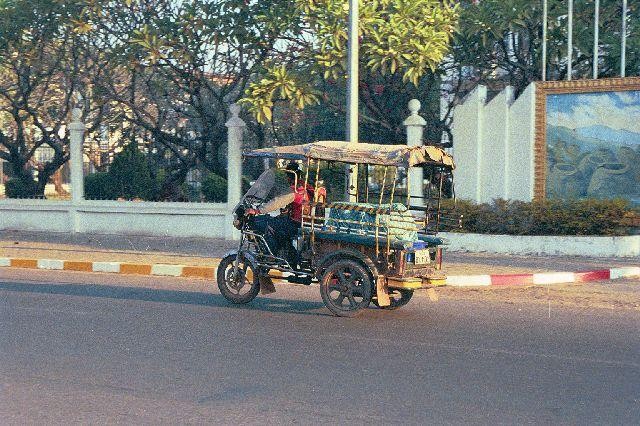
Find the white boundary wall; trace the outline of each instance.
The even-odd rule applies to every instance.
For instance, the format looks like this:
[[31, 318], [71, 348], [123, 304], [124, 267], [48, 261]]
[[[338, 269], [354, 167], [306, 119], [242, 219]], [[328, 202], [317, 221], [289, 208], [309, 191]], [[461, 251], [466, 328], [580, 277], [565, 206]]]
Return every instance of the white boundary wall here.
[[458, 198], [471, 200], [477, 202], [489, 202], [496, 198], [511, 199], [529, 201], [533, 199], [534, 165], [533, 161], [535, 133], [535, 83], [531, 83], [516, 100], [512, 87], [507, 87], [487, 104], [487, 87], [479, 86], [459, 105], [454, 109], [453, 116], [452, 131], [454, 143], [454, 156], [457, 166], [455, 174], [456, 194]]
[[559, 255], [601, 257], [640, 257], [640, 236], [616, 236], [612, 237], [600, 236], [526, 236], [492, 235], [457, 233], [439, 233], [438, 236], [444, 237], [447, 243], [446, 249], [453, 251], [482, 252], [525, 255], [529, 254], [546, 255]]
[[18, 199], [0, 199], [0, 230], [11, 230], [96, 233], [111, 234], [163, 236], [177, 237], [234, 238], [231, 209], [226, 203], [212, 204], [194, 203], [111, 201], [61, 201]]

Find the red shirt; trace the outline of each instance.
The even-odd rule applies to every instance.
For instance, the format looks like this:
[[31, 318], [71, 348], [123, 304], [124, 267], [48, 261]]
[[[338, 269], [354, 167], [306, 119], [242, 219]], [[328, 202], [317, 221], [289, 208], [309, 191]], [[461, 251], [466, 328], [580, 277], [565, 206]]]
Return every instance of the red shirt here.
[[291, 185], [291, 188], [294, 193], [294, 200], [291, 205], [289, 215], [291, 219], [297, 222], [302, 222], [303, 205], [308, 203], [313, 194], [314, 188], [308, 184], [306, 191], [303, 186], [299, 186], [295, 191], [293, 185]]

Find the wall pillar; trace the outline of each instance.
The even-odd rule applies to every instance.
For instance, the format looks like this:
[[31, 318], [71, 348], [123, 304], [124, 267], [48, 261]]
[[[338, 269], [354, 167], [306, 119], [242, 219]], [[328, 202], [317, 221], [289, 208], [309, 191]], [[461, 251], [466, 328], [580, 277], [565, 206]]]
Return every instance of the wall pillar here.
[[84, 185], [83, 162], [83, 146], [85, 127], [81, 120], [81, 110], [75, 107], [72, 111], [72, 120], [69, 125], [70, 135], [70, 171], [71, 191], [72, 201], [76, 202], [84, 200]]
[[[245, 122], [239, 117], [241, 107], [235, 103], [230, 106], [231, 117], [225, 124], [228, 129], [228, 144], [227, 167], [227, 207], [230, 214], [232, 210], [240, 200], [242, 195], [242, 155], [243, 133], [246, 126]], [[227, 239], [239, 239], [239, 233], [234, 227], [228, 226]]]
[[[411, 99], [408, 104], [411, 115], [402, 123], [406, 126], [407, 140], [407, 146], [419, 146], [423, 145], [423, 135], [426, 124], [426, 120], [418, 114], [421, 106], [420, 102], [416, 99]], [[408, 190], [411, 197], [411, 205], [423, 205], [423, 190], [424, 184], [423, 169], [420, 167], [411, 167], [408, 171]]]

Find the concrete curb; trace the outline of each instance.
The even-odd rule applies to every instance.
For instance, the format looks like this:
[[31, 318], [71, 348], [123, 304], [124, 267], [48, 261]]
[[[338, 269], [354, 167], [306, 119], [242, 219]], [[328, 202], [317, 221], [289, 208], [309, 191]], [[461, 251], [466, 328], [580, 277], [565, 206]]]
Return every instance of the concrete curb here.
[[[213, 279], [220, 259], [212, 259], [212, 266], [196, 266], [165, 264], [143, 264], [120, 262], [99, 262], [46, 259], [0, 258], [0, 267], [11, 267], [50, 270], [63, 270], [87, 272], [182, 277], [208, 279]], [[491, 275], [471, 275], [447, 276], [446, 286], [462, 287], [518, 285], [540, 285], [578, 283], [636, 277], [640, 277], [640, 266], [636, 267], [624, 267], [578, 272], [561, 272]]]
[[467, 286], [502, 286], [525, 285], [539, 285], [562, 284], [609, 280], [624, 278], [640, 277], [640, 267], [622, 267], [590, 271], [574, 272], [557, 272], [520, 274], [457, 276], [448, 276], [445, 285], [462, 287]]
[[188, 277], [210, 279], [214, 278], [217, 265], [220, 259], [214, 259], [211, 266], [196, 266], [165, 264], [145, 264], [121, 262], [99, 262], [44, 259], [6, 258], [0, 258], [0, 267], [10, 267], [51, 270], [62, 270], [88, 272], [96, 272], [120, 274], [148, 275], [159, 276]]

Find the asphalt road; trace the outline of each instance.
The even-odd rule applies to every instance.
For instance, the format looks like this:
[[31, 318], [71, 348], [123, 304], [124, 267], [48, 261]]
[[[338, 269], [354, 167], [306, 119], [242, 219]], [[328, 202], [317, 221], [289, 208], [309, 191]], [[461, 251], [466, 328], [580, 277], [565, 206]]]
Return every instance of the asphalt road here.
[[213, 288], [179, 279], [117, 276], [37, 271], [4, 270], [0, 272], [0, 424], [102, 423], [331, 424], [397, 423], [402, 424], [524, 424], [638, 424], [640, 420], [640, 312], [631, 310], [555, 307], [551, 311], [541, 304], [445, 299], [435, 303], [420, 297], [395, 313], [372, 309], [357, 319], [332, 318], [321, 303], [317, 288], [281, 287], [273, 298], [260, 298], [248, 307], [230, 307]]

